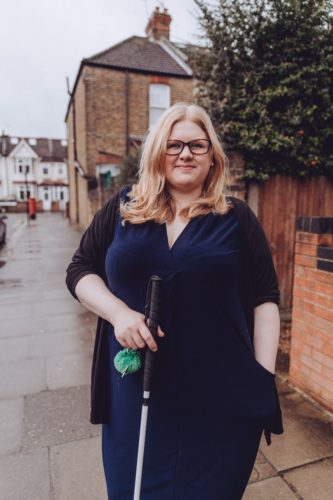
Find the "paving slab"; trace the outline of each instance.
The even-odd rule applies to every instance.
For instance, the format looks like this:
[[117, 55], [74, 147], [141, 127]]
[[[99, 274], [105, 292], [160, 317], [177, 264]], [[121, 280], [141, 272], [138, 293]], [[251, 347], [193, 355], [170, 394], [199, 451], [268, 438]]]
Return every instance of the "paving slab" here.
[[25, 336], [20, 337], [16, 337], [0, 338], [0, 363], [8, 363], [20, 361], [29, 358], [29, 346], [31, 341], [31, 337]]
[[91, 377], [92, 349], [88, 352], [81, 353], [65, 354], [46, 358], [47, 385], [48, 389], [57, 389], [65, 387], [70, 387], [74, 386], [87, 385], [90, 383]]
[[0, 366], [0, 399], [9, 399], [30, 394], [37, 393], [47, 388], [46, 381], [46, 372], [44, 359], [39, 358], [35, 358], [22, 361], [2, 364]]
[[102, 464], [101, 445], [101, 441], [100, 437], [95, 437], [57, 446], [51, 447], [51, 475], [53, 495], [53, 500], [107, 500], [107, 496], [103, 469]]
[[66, 286], [64, 281], [62, 287], [58, 288], [54, 288], [54, 287], [50, 290], [43, 290], [42, 295], [44, 300], [54, 300], [63, 299], [70, 300], [72, 297]]
[[49, 315], [60, 315], [64, 313], [79, 313], [83, 307], [78, 302], [74, 300], [70, 300], [70, 298], [65, 298], [67, 299], [63, 299], [43, 301], [36, 303], [32, 304], [33, 315], [37, 314], [42, 316]]
[[251, 483], [257, 481], [269, 478], [277, 475], [277, 471], [274, 468], [265, 458], [263, 454], [259, 451], [257, 455], [256, 459], [250, 478], [249, 482]]
[[287, 482], [300, 496], [303, 500], [332, 500], [333, 494], [333, 458], [325, 459], [319, 462], [305, 466], [283, 474], [284, 478]]
[[0, 401], [0, 456], [20, 451], [22, 438], [23, 416], [23, 411], [24, 405], [23, 398], [22, 398]]
[[297, 499], [300, 500], [298, 496], [293, 492], [283, 480], [282, 478], [278, 477], [273, 477], [264, 480], [249, 484], [241, 500], [293, 500]]
[[[75, 313], [63, 314], [62, 313], [60, 317], [56, 316], [46, 316], [44, 323], [46, 331], [50, 332], [55, 331], [67, 331], [83, 329], [89, 328], [91, 332], [95, 334], [97, 320], [96, 316], [92, 313], [86, 310], [83, 310], [83, 305], [79, 313]], [[74, 302], [73, 298], [70, 302]]]
[[284, 429], [285, 431], [283, 435], [272, 435], [272, 442], [271, 446], [266, 446], [263, 436], [260, 448], [266, 459], [279, 471], [315, 461], [327, 457], [333, 456], [333, 439], [328, 439], [328, 436], [333, 436], [333, 424], [332, 420], [325, 418], [324, 413], [314, 405], [305, 399], [297, 392], [284, 395], [281, 399], [281, 406], [283, 415]]
[[0, 293], [0, 301], [2, 305], [15, 302], [15, 304], [28, 303], [35, 302], [39, 302], [43, 300], [43, 296], [42, 291], [26, 291], [16, 290], [16, 292], [6, 293], [2, 290]]
[[0, 338], [0, 363], [5, 363], [16, 362], [32, 358], [48, 357], [60, 354], [75, 352], [77, 353], [89, 351], [92, 347], [92, 337], [89, 328], [78, 330], [49, 333], [45, 333], [45, 330], [41, 330], [42, 334], [19, 337], [7, 338]]
[[47, 327], [47, 319], [45, 318], [35, 316], [28, 319], [24, 318], [18, 318], [14, 317], [10, 319], [5, 320], [1, 318], [0, 338], [10, 338], [22, 336], [27, 336], [40, 333], [44, 331]]
[[21, 304], [8, 304], [0, 305], [0, 316], [3, 320], [15, 318], [24, 318], [28, 319], [32, 316], [33, 308], [32, 304], [28, 303], [25, 303]]
[[[0, 498], [4, 500], [51, 500], [50, 488], [49, 465], [49, 458], [48, 449], [44, 448], [42, 449], [34, 450], [29, 453], [14, 454], [0, 458]], [[74, 496], [66, 499], [67, 500], [78, 498]]]
[[52, 391], [46, 391], [25, 398], [24, 415], [24, 432], [22, 446], [24, 451], [31, 449], [54, 445], [86, 438], [92, 437], [100, 434], [100, 426], [89, 424], [90, 394], [90, 386], [82, 386], [80, 387], [74, 387]]
[[62, 332], [46, 333], [39, 335], [31, 336], [29, 344], [29, 355], [32, 357], [48, 357], [68, 353], [81, 353], [90, 352], [93, 348], [92, 338], [89, 329], [83, 329], [79, 330], [74, 330]]

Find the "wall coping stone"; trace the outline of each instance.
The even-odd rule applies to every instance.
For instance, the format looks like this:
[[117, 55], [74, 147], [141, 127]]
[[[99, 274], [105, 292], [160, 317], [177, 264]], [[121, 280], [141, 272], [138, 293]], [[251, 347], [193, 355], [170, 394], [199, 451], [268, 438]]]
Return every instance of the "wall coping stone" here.
[[333, 217], [304, 216], [298, 216], [296, 222], [296, 230], [300, 232], [304, 232], [318, 234], [333, 234]]

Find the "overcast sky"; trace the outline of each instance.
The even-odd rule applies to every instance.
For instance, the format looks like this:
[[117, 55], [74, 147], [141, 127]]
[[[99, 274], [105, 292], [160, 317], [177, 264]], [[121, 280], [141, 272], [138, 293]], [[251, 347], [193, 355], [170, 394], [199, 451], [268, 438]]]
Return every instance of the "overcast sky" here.
[[[156, 6], [162, 4], [157, 0], [3, 0], [1, 4], [0, 53], [0, 135], [3, 130], [9, 135], [16, 136], [66, 138], [64, 118], [68, 102], [68, 96], [66, 86], [66, 75], [69, 79], [72, 88], [81, 60], [85, 57], [89, 57], [132, 35], [145, 36], [144, 31], [148, 18]], [[165, 0], [164, 5], [168, 8], [173, 20], [171, 26], [171, 41], [195, 42], [200, 31], [196, 16], [197, 8], [193, 0]]]

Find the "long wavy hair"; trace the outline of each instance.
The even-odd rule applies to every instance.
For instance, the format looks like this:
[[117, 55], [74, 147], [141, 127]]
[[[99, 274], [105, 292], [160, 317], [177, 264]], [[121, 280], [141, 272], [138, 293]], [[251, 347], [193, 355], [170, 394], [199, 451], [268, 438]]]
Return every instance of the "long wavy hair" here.
[[139, 224], [151, 220], [158, 223], [171, 222], [175, 216], [175, 205], [169, 193], [164, 173], [166, 143], [171, 133], [172, 128], [177, 122], [188, 120], [198, 125], [206, 134], [212, 145], [212, 164], [205, 180], [201, 196], [187, 207], [181, 210], [180, 214], [187, 219], [210, 213], [223, 214], [227, 212], [229, 208], [227, 204], [225, 189], [226, 185], [227, 159], [214, 129], [210, 118], [204, 109], [197, 105], [182, 103], [177, 103], [164, 112], [156, 124], [148, 133], [142, 147], [142, 153], [139, 168], [139, 179], [128, 194], [129, 201], [120, 203], [120, 213], [123, 220], [135, 224]]

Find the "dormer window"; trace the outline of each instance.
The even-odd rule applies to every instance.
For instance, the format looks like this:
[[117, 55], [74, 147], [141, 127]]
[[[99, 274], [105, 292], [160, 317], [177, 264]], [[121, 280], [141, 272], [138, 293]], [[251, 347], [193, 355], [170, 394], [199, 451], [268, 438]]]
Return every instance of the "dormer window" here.
[[154, 125], [165, 110], [169, 108], [170, 104], [170, 86], [163, 84], [150, 84], [149, 91], [149, 126], [150, 128]]

